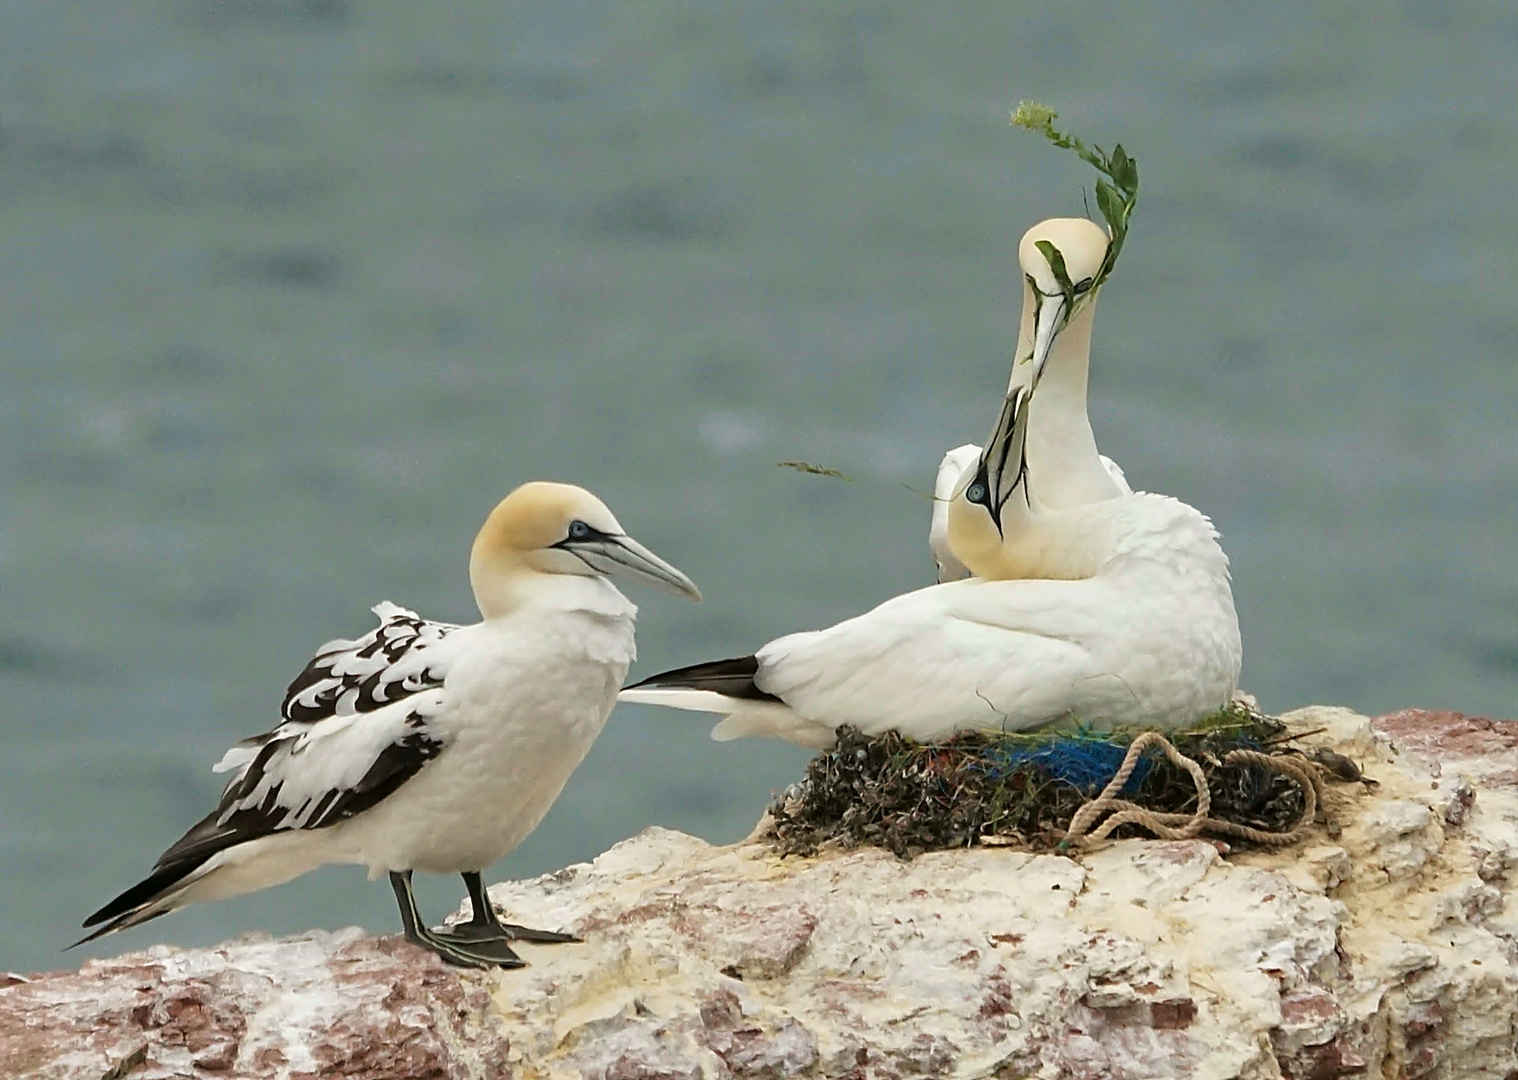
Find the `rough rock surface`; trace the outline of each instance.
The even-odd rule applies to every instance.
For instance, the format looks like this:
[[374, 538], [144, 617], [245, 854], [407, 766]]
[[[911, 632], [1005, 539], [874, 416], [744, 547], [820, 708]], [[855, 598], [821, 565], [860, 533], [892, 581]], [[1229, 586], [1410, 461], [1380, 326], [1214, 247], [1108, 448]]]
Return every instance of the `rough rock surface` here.
[[816, 1077], [1329, 1078], [1518, 1078], [1518, 724], [1408, 711], [1371, 721], [1343, 710], [1316, 708], [1288, 718], [1314, 742], [1352, 756], [1378, 784], [1330, 787], [1334, 827], [1290, 850], [1224, 853], [1213, 842], [1124, 841], [1073, 857], [984, 849], [938, 852], [905, 863], [878, 849], [783, 861], [755, 842], [720, 849], [669, 830], [650, 829], [585, 865], [491, 889], [494, 899], [523, 923], [576, 929], [585, 944], [521, 949], [532, 967], [501, 973], [458, 972], [398, 940], [353, 930], [273, 941], [251, 937], [209, 950], [149, 949], [60, 974], [0, 977], [0, 1077], [156, 1080], [163, 1077], [556, 1078], [623, 1080]]

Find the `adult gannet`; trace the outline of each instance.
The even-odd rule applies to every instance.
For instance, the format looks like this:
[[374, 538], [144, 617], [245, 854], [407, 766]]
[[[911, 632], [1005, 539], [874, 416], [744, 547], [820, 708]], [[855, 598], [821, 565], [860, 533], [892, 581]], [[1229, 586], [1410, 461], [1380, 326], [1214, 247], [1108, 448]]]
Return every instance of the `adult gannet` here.
[[[1024, 277], [1022, 313], [1008, 392], [1017, 386], [1042, 387], [1029, 422], [1027, 453], [1030, 471], [1037, 476], [1041, 502], [1052, 509], [1094, 502], [1132, 493], [1123, 471], [1113, 460], [1098, 453], [1087, 413], [1087, 393], [1092, 323], [1101, 274], [1111, 245], [1106, 231], [1087, 219], [1056, 219], [1042, 221], [1027, 231], [1019, 242], [1019, 262]], [[947, 547], [947, 505], [960, 479], [979, 457], [981, 447], [968, 444], [947, 451], [938, 468], [929, 542], [939, 582], [962, 579], [969, 572]]]
[[831, 628], [782, 636], [748, 656], [661, 673], [624, 690], [620, 700], [725, 714], [712, 733], [718, 740], [772, 734], [815, 749], [832, 745], [836, 728], [847, 723], [873, 735], [893, 729], [917, 740], [933, 741], [967, 729], [1021, 730], [1067, 719], [1099, 724], [1185, 725], [1226, 705], [1236, 685], [1242, 651], [1224, 556], [1210, 521], [1193, 508], [1166, 496], [1138, 493], [1061, 508], [1045, 505], [1026, 453], [1032, 393], [1020, 383], [1007, 394], [997, 427], [971, 472], [962, 477], [947, 508], [947, 546], [974, 577], [909, 592]]
[[[87, 918], [88, 940], [147, 921], [193, 902], [231, 897], [281, 883], [326, 863], [355, 863], [390, 876], [407, 939], [463, 966], [523, 966], [508, 941], [564, 942], [571, 936], [500, 923], [484, 892], [480, 871], [518, 845], [538, 824], [601, 731], [634, 653], [634, 607], [607, 578], [615, 574], [700, 599], [691, 579], [629, 537], [602, 501], [577, 486], [533, 481], [514, 490], [491, 512], [472, 545], [468, 572], [482, 621], [468, 626], [431, 622], [390, 602], [375, 607], [381, 625], [360, 639], [327, 642], [288, 688], [279, 727], [231, 747], [214, 769], [232, 774], [217, 807], [160, 856], [150, 875]], [[474, 918], [451, 931], [433, 931], [421, 920], [410, 883], [413, 870], [463, 875]]]

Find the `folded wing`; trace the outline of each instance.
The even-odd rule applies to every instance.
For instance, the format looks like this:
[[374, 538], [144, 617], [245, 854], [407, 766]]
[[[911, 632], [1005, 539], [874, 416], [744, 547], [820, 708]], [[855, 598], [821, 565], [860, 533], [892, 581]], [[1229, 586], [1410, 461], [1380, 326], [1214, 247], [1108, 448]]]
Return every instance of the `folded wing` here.
[[756, 685], [783, 700], [794, 712], [832, 728], [847, 723], [873, 735], [895, 728], [919, 738], [940, 739], [960, 730], [1019, 730], [1038, 726], [1071, 714], [1085, 684], [1098, 672], [1076, 620], [1069, 618], [1079, 594], [1090, 591], [1091, 582], [1033, 581], [992, 582], [969, 580], [925, 589], [891, 599], [870, 612], [827, 629], [779, 638], [759, 650]]
[[766, 644], [753, 657], [692, 667], [657, 675], [623, 691], [621, 700], [724, 714], [712, 734], [717, 740], [768, 734], [808, 746], [829, 746], [836, 728], [847, 723], [873, 735], [894, 729], [921, 740], [943, 739], [961, 730], [1022, 730], [1098, 709], [1114, 684], [1088, 646], [1089, 612], [1102, 604], [1092, 593], [1106, 587], [1095, 581], [986, 581], [973, 579], [926, 588], [891, 599], [871, 611], [824, 630], [789, 635]]

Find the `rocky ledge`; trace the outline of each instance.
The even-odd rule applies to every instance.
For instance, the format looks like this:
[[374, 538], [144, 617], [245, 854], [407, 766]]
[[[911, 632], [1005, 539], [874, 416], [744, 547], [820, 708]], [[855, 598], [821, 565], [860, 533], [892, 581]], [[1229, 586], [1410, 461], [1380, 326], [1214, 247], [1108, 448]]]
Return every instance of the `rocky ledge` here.
[[148, 1080], [167, 1077], [552, 1078], [627, 1080], [750, 1077], [998, 1077], [1149, 1078], [1518, 1077], [1518, 769], [1518, 725], [1415, 710], [1370, 720], [1341, 709], [1312, 708], [1286, 718], [1308, 741], [1352, 757], [1376, 783], [1330, 786], [1329, 823], [1291, 850], [1231, 852], [1214, 841], [1121, 841], [1071, 857], [982, 848], [927, 854], [907, 863], [877, 849], [782, 861], [757, 841], [719, 848], [671, 831], [651, 828], [586, 865], [492, 888], [492, 897], [522, 923], [574, 928], [584, 944], [522, 950], [533, 964], [520, 972], [459, 972], [397, 939], [352, 930], [277, 940], [250, 936], [209, 950], [150, 949], [51, 975], [0, 977], [0, 1076]]

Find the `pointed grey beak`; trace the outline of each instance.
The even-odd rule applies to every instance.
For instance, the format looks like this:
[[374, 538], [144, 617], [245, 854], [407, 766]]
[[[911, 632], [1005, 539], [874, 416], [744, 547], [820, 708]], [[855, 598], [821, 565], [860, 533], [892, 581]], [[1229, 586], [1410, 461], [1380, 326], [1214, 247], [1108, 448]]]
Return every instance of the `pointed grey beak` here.
[[1027, 381], [1030, 392], [1036, 387], [1049, 356], [1055, 339], [1065, 323], [1068, 302], [1063, 294], [1048, 295], [1040, 293], [1040, 301], [1035, 318], [1034, 337], [1031, 363]]
[[974, 474], [965, 490], [966, 499], [985, 507], [1001, 531], [1003, 509], [1020, 485], [1026, 486], [1026, 441], [1032, 392], [1027, 386], [1017, 385], [1009, 389], [996, 425], [982, 452]]
[[683, 573], [629, 536], [603, 534], [563, 545], [598, 573], [638, 581], [698, 601], [701, 595], [696, 585]]

